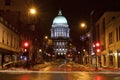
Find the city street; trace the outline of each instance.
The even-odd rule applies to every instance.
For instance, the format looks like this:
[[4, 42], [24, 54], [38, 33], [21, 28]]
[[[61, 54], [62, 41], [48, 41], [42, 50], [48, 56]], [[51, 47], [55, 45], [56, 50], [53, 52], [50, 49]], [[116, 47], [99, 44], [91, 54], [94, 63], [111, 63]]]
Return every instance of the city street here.
[[[1, 70], [0, 73], [0, 80], [120, 80], [120, 73], [116, 71], [115, 72], [107, 71], [94, 71], [96, 70], [91, 71], [90, 68], [92, 67], [87, 67], [83, 65], [77, 64], [79, 63], [71, 62], [71, 61], [66, 63], [63, 59], [62, 61], [46, 62], [44, 64], [40, 64], [36, 65], [32, 68], [29, 70], [21, 68], [17, 69], [18, 68], [14, 68], [14, 70], [9, 69], [5, 70]], [[83, 69], [87, 69], [87, 71], [85, 70]], [[82, 69], [84, 70], [79, 70]]]
[[64, 0], [60, 1], [54, 0], [0, 0], [0, 80], [120, 80], [120, 0], [98, 0], [100, 1], [94, 0]]
[[106, 72], [48, 72], [34, 71], [30, 71], [24, 72], [26, 71], [21, 72], [23, 71], [17, 72], [15, 71], [11, 72], [7, 71], [9, 72], [0, 72], [0, 80], [120, 80], [120, 73], [114, 72], [108, 72], [110, 73]]

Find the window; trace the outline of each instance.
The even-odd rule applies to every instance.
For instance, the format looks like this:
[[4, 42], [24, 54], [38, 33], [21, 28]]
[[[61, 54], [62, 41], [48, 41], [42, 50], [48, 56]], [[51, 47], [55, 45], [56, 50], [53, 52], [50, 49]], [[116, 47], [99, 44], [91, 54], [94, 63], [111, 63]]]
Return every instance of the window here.
[[113, 33], [111, 31], [109, 34], [109, 44], [112, 44], [113, 42]]
[[120, 26], [116, 28], [116, 41], [119, 41], [120, 39]]
[[4, 44], [4, 32], [3, 30], [2, 41]]
[[11, 0], [5, 0], [5, 5], [7, 6], [11, 5]]
[[118, 31], [119, 37], [119, 41], [120, 39], [120, 25], [119, 28], [119, 33]]
[[113, 51], [109, 51], [109, 65], [112, 66], [113, 66]]
[[117, 52], [118, 62], [118, 66], [120, 69], [120, 49], [117, 50]]
[[120, 40], [119, 39], [119, 30], [120, 29], [116, 28], [116, 41]]
[[9, 34], [7, 32], [7, 46], [9, 44], [8, 41]]
[[15, 37], [13, 43], [14, 41], [14, 49], [16, 45], [15, 46], [16, 42], [16, 40]]
[[12, 48], [12, 43], [13, 37], [11, 34], [11, 46]]
[[104, 35], [105, 33], [105, 18], [103, 18], [103, 20], [102, 25], [103, 23], [102, 29]]
[[106, 64], [106, 57], [107, 56], [103, 55], [104, 63], [104, 67]]

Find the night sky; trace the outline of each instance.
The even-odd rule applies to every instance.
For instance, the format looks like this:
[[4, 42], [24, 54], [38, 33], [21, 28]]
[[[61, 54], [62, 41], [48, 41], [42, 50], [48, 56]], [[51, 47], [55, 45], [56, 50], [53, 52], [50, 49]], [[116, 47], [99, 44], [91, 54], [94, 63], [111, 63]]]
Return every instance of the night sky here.
[[81, 31], [78, 25], [81, 21], [85, 21], [89, 26], [90, 17], [90, 13], [93, 9], [94, 11], [93, 18], [94, 24], [95, 22], [103, 13], [103, 12], [108, 11], [120, 11], [120, 0], [37, 0], [37, 5], [40, 15], [39, 13], [40, 17], [40, 33], [43, 35], [49, 35], [50, 37], [50, 30], [53, 20], [57, 15], [58, 14], [58, 10], [61, 9], [62, 11], [63, 16], [65, 16], [68, 22], [69, 27], [70, 29], [70, 33], [71, 39], [74, 45], [79, 46], [80, 40]]

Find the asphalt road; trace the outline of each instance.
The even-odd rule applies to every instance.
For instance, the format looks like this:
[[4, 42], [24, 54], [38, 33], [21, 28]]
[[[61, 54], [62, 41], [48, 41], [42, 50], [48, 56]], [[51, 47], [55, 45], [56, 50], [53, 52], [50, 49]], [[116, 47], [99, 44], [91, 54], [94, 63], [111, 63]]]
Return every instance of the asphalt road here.
[[47, 63], [40, 65], [35, 66], [33, 69], [34, 70], [28, 70], [20, 69], [16, 70], [18, 69], [14, 70], [1, 70], [0, 73], [0, 80], [120, 80], [120, 72], [114, 72], [108, 71], [103, 72], [97, 71], [99, 72], [95, 71], [90, 71], [84, 72], [86, 71], [81, 71], [77, 70], [77, 71], [72, 70], [72, 67], [74, 67], [74, 69], [80, 69], [76, 67], [80, 66], [82, 66], [75, 63], [69, 63], [65, 64], [63, 63], [55, 62], [53, 63]]
[[22, 71], [24, 72], [20, 71], [19, 72], [17, 71], [11, 71], [13, 72], [9, 71], [3, 72], [5, 71], [1, 72], [0, 73], [0, 80], [120, 80], [120, 73], [118, 72], [49, 72], [41, 71], [43, 72], [39, 71]]

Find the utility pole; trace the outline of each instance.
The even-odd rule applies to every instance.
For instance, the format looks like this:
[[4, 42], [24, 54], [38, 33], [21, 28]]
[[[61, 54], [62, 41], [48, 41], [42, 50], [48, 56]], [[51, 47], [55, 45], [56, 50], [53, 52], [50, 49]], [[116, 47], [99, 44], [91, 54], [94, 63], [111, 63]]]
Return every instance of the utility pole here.
[[[93, 17], [94, 11], [93, 9], [90, 13], [90, 55], [94, 53], [93, 46]], [[92, 63], [92, 56], [91, 58], [91, 65]]]

